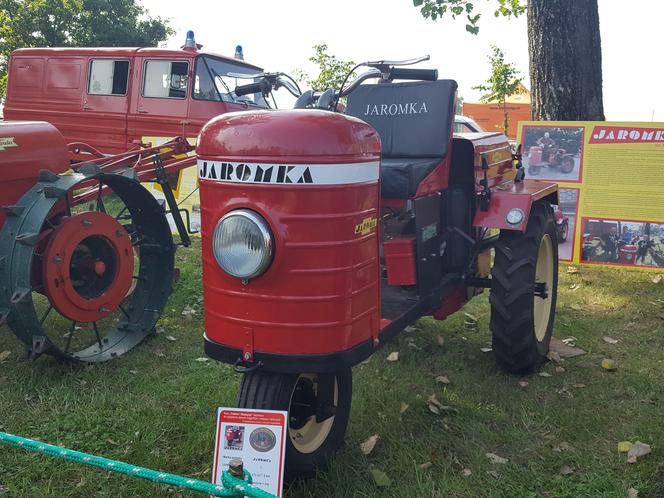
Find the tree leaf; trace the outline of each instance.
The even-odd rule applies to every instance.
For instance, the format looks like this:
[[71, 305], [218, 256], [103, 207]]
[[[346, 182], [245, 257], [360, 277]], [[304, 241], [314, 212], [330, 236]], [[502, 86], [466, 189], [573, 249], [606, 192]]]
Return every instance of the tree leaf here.
[[7, 350], [7, 351], [0, 352], [0, 363], [1, 363], [8, 359], [11, 354], [11, 351]]
[[613, 345], [618, 343], [619, 341], [616, 339], [612, 338], [608, 336], [604, 336], [603, 338], [604, 342], [608, 343]]
[[407, 403], [403, 402], [401, 402], [400, 409], [400, 414], [402, 414], [406, 412], [408, 410], [409, 406]]
[[627, 490], [628, 492], [627, 498], [638, 498], [638, 496], [639, 492], [634, 488], [630, 488]]
[[438, 346], [441, 347], [444, 345], [444, 339], [441, 335], [437, 335], [436, 339], [437, 343]]
[[428, 462], [418, 465], [418, 468], [422, 470], [428, 470], [434, 464], [431, 462]]
[[439, 376], [437, 376], [435, 380], [440, 383], [445, 384], [450, 384], [450, 381], [448, 377], [443, 375]]
[[609, 371], [615, 371], [617, 367], [614, 360], [606, 358], [604, 358], [601, 362], [601, 367], [606, 370]]
[[462, 469], [461, 473], [463, 477], [468, 477], [472, 475], [472, 473], [471, 469], [467, 468], [463, 468], [465, 469]]
[[395, 362], [399, 360], [399, 352], [392, 352], [387, 356], [386, 361], [389, 362]]
[[617, 446], [618, 446], [618, 452], [621, 453], [626, 453], [630, 450], [633, 445], [633, 443], [629, 441], [620, 441]]
[[573, 473], [575, 471], [568, 465], [563, 465], [560, 470], [560, 474], [563, 475], [568, 475]]

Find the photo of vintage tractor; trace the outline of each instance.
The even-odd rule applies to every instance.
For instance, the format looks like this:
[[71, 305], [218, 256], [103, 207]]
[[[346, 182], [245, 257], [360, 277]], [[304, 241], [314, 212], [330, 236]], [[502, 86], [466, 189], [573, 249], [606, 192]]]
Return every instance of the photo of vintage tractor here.
[[558, 147], [554, 145], [544, 146], [537, 145], [529, 148], [528, 155], [528, 175], [533, 176], [539, 175], [543, 167], [555, 168], [559, 168], [561, 172], [567, 174], [572, 172], [574, 168], [575, 155], [566, 152], [564, 148]]
[[[306, 477], [325, 466], [341, 446], [350, 414], [353, 366], [367, 359], [407, 326], [428, 314], [441, 321], [485, 289], [490, 289], [492, 345], [499, 367], [514, 374], [532, 373], [545, 361], [553, 328], [558, 280], [558, 231], [552, 206], [559, 202], [556, 184], [525, 180], [519, 157], [513, 155], [506, 137], [498, 132], [452, 137], [457, 85], [454, 80], [438, 80], [437, 71], [394, 67], [415, 61], [365, 63], [369, 70], [340, 90], [299, 93], [281, 73], [251, 75], [253, 82], [235, 88], [234, 95], [261, 92], [265, 95], [282, 85], [298, 97], [294, 110], [254, 110], [217, 116], [202, 128], [197, 146], [202, 212], [202, 251], [206, 354], [231, 365], [243, 375], [238, 404], [243, 408], [289, 410], [286, 468], [287, 478]], [[335, 112], [343, 97], [348, 97], [346, 114]], [[369, 79], [379, 79], [382, 84], [360, 84]], [[399, 79], [419, 81], [394, 84]]]
[[554, 214], [557, 230], [558, 237], [557, 239], [558, 243], [563, 243], [567, 241], [569, 234], [569, 217], [565, 215], [558, 205], [554, 205]]

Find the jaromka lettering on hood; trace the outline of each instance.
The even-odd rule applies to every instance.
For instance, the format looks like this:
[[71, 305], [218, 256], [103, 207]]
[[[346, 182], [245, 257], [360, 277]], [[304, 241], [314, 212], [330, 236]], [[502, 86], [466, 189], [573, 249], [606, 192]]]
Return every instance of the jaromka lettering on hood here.
[[378, 181], [379, 167], [379, 161], [356, 163], [334, 164], [266, 164], [218, 161], [198, 159], [198, 173], [200, 179], [229, 183], [276, 184], [284, 185], [288, 184], [305, 186], [310, 185], [328, 185], [373, 182]]
[[364, 115], [367, 116], [380, 116], [385, 115], [394, 116], [399, 115], [420, 114], [428, 113], [426, 102], [409, 102], [411, 103], [385, 104], [367, 104]]
[[655, 128], [633, 127], [599, 126], [595, 126], [592, 133], [590, 141], [591, 144], [595, 143], [599, 144], [606, 143], [651, 143], [664, 142], [664, 130]]

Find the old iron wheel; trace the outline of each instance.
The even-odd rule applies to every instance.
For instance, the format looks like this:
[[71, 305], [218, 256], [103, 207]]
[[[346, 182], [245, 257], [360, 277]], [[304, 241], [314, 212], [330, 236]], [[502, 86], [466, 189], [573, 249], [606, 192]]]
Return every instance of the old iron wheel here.
[[[352, 373], [350, 368], [333, 374], [289, 374], [269, 372], [260, 370], [244, 374], [239, 394], [238, 407], [243, 408], [285, 410], [289, 411], [289, 424], [286, 442], [286, 456], [285, 479], [290, 481], [312, 477], [317, 471], [325, 469], [334, 455], [342, 446], [350, 412], [352, 393]], [[325, 419], [319, 421], [316, 416], [317, 392], [324, 381], [334, 378], [334, 415], [330, 412]]]
[[[551, 338], [555, 314], [558, 276], [558, 258], [557, 233], [552, 206], [548, 202], [538, 201], [533, 204], [525, 233], [503, 230], [495, 247], [495, 258], [492, 270], [492, 286], [490, 296], [492, 342], [497, 364], [502, 369], [515, 374], [532, 373], [545, 361]], [[536, 291], [536, 284], [544, 284], [545, 297]]]
[[566, 241], [568, 237], [569, 231], [569, 222], [565, 219], [561, 224], [558, 230], [558, 241], [562, 243]]
[[[38, 183], [19, 200], [15, 216], [9, 216], [0, 233], [0, 315], [31, 353], [32, 358], [46, 353], [69, 362], [98, 362], [110, 360], [130, 350], [152, 332], [171, 291], [174, 262], [174, 247], [168, 222], [155, 198], [129, 174], [105, 174], [98, 171], [68, 175], [42, 174]], [[71, 199], [83, 192], [93, 192], [90, 202], [77, 203]], [[79, 234], [72, 226], [82, 227], [92, 224]], [[69, 284], [52, 293], [54, 288], [63, 283]]]

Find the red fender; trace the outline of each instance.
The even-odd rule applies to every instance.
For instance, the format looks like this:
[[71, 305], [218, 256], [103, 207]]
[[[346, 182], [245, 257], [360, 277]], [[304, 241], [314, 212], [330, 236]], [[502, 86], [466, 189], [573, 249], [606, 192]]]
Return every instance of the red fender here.
[[[526, 179], [521, 183], [508, 182], [492, 188], [490, 205], [488, 211], [477, 210], [473, 222], [473, 227], [486, 228], [493, 228], [513, 230], [522, 232], [526, 230], [530, 210], [533, 202], [541, 199], [545, 199], [552, 204], [559, 204], [557, 184]], [[522, 223], [513, 225], [508, 223], [506, 218], [509, 211], [514, 208], [521, 209], [524, 214]]]

